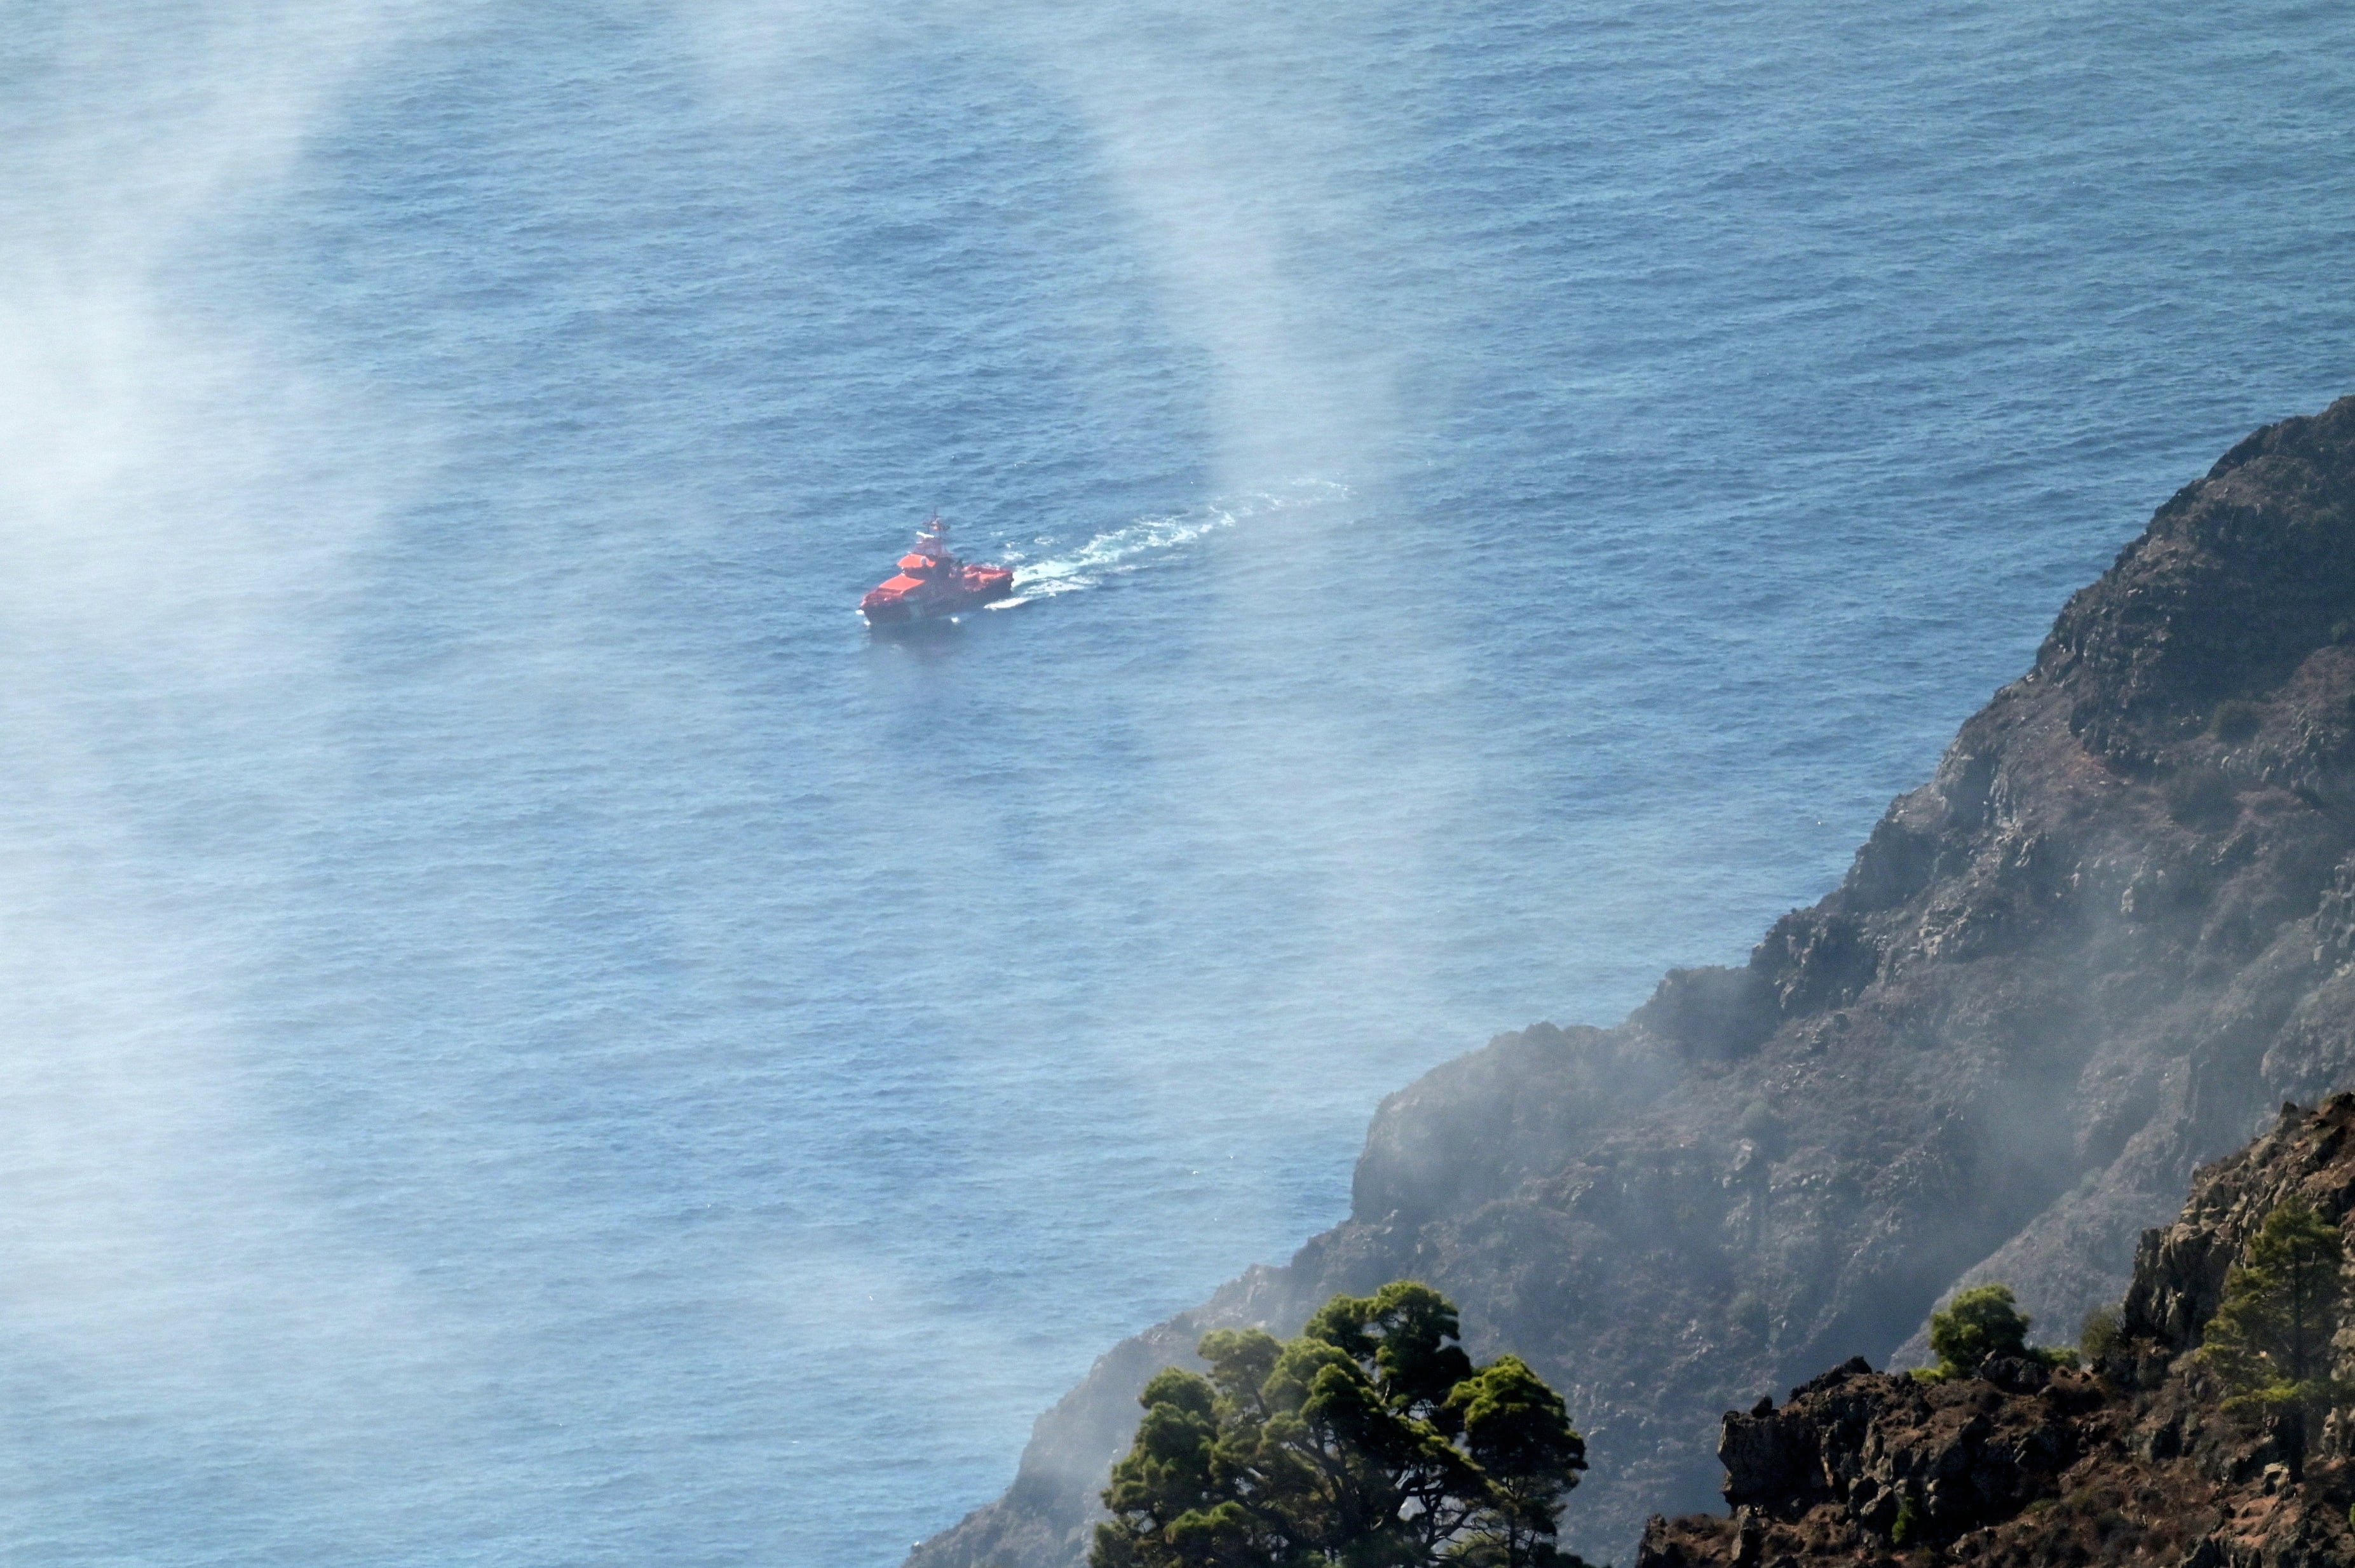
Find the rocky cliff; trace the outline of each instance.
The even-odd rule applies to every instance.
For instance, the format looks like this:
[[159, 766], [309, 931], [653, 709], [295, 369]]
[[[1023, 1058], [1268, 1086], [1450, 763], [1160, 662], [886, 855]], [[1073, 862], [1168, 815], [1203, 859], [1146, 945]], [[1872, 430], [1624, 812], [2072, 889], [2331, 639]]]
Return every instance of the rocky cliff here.
[[1357, 1170], [1351, 1219], [1169, 1325], [1114, 1350], [1039, 1424], [1012, 1492], [915, 1552], [910, 1568], [1063, 1568], [1081, 1560], [1094, 1495], [1135, 1418], [1135, 1391], [1207, 1326], [1251, 1320], [1286, 1333], [1325, 1296], [1413, 1275], [1458, 1300], [1475, 1355], [1515, 1349], [1567, 1395], [1595, 1464], [1566, 1521], [1565, 1541], [1590, 1558], [1625, 1560], [1648, 1513], [1704, 1505], [1714, 1485], [1718, 1413], [1857, 1352], [1883, 1360], [1913, 1337], [1943, 1291], [1979, 1276], [2007, 1279], [2035, 1315], [2065, 1324], [2126, 1288], [2139, 1231], [2171, 1211], [2195, 1163], [2241, 1144], [2276, 1103], [2355, 1078], [2355, 398], [2254, 433], [2165, 505], [2105, 575], [2071, 599], [2030, 669], [1962, 728], [1928, 784], [1896, 800], [1832, 895], [1776, 923], [1742, 968], [1676, 971], [1616, 1029], [1529, 1028], [1435, 1071], [1382, 1104]]
[[2150, 1562], [2190, 1568], [2343, 1568], [2355, 1562], [2355, 1466], [2343, 1417], [2328, 1420], [2318, 1452], [2301, 1455], [2296, 1476], [2279, 1429], [2224, 1410], [2211, 1373], [2190, 1356], [2221, 1299], [2225, 1273], [2268, 1211], [2294, 1195], [2344, 1228], [2355, 1216], [2355, 1094], [2339, 1093], [2313, 1113], [2286, 1105], [2275, 1127], [2242, 1154], [2201, 1171], [2178, 1224], [2145, 1234], [2116, 1340], [2086, 1371], [2051, 1371], [2022, 1359], [1990, 1359], [1977, 1377], [1928, 1386], [1906, 1375], [1876, 1374], [1859, 1358], [1796, 1389], [1780, 1411], [1767, 1399], [1723, 1417], [1720, 1447], [1732, 1516], [1652, 1520], [1640, 1544], [1636, 1568], [1813, 1568], [1836, 1563], [1971, 1563], [1985, 1568], [2059, 1568], [2089, 1562]]

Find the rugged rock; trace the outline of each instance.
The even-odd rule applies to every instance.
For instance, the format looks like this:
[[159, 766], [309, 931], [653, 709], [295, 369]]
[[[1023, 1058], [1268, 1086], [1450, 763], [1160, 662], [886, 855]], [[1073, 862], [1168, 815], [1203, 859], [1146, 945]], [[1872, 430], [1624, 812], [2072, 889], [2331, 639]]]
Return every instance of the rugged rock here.
[[2121, 1314], [2121, 1330], [2132, 1339], [2147, 1339], [2171, 1355], [2196, 1347], [2200, 1331], [2221, 1303], [2227, 1272], [2268, 1214], [2288, 1198], [2300, 1198], [2324, 1218], [2343, 1222], [2355, 1213], [2355, 1093], [2333, 1094], [2318, 1114], [2308, 1115], [2293, 1104], [2284, 1104], [2277, 1125], [2241, 1153], [2199, 1171], [2190, 1200], [2175, 1225], [2144, 1232]]
[[1567, 1395], [1595, 1465], [1566, 1522], [1567, 1542], [1593, 1559], [1625, 1558], [1647, 1513], [1706, 1501], [1716, 1412], [1852, 1353], [1891, 1358], [1955, 1284], [2000, 1276], [2040, 1317], [2066, 1325], [2126, 1287], [2139, 1231], [2169, 1213], [2196, 1162], [2242, 1144], [2280, 1102], [2355, 1079], [2355, 400], [2257, 432], [2167, 503], [2106, 574], [2071, 600], [2030, 669], [1962, 728], [1928, 784], [1895, 801], [1833, 894], [1777, 922], [1742, 968], [1677, 971], [1617, 1029], [1529, 1029], [1435, 1071], [1381, 1106], [1357, 1171], [1352, 1218], [1205, 1308], [1115, 1352], [1040, 1424], [1013, 1493], [916, 1551], [911, 1568], [1067, 1568], [1082, 1555], [1085, 1520], [1150, 1370], [1209, 1322], [1251, 1319], [1286, 1333], [1326, 1295], [1412, 1274], [1459, 1301], [1475, 1355], [1515, 1349]]
[[2178, 1568], [2345, 1568], [2355, 1562], [2355, 1473], [2343, 1417], [2329, 1422], [2321, 1449], [2292, 1480], [2291, 1456], [2273, 1427], [2225, 1410], [2211, 1374], [2191, 1356], [2220, 1299], [2224, 1274], [2270, 1210], [2296, 1194], [2346, 1227], [2355, 1217], [2355, 1094], [2340, 1093], [2313, 1113], [2286, 1105], [2275, 1127], [2238, 1156], [2201, 1170], [2178, 1223], [2145, 1234], [2115, 1344], [2088, 1371], [2048, 1371], [2035, 1361], [1991, 1359], [1976, 1378], [1928, 1385], [1908, 1375], [1875, 1374], [1859, 1358], [1795, 1390], [1780, 1411], [1768, 1400], [1723, 1416], [1719, 1449], [1732, 1516], [1652, 1520], [1638, 1549], [1636, 1568], [1816, 1568], [1836, 1563], [2032, 1568], [2145, 1561]]

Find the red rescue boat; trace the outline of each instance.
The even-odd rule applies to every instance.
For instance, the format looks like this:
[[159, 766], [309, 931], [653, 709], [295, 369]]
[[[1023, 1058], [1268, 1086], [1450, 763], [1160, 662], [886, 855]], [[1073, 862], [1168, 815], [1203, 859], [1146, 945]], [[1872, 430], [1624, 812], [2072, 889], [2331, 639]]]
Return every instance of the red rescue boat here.
[[858, 605], [871, 627], [895, 625], [944, 616], [1011, 596], [1014, 571], [1004, 566], [964, 563], [946, 545], [947, 526], [936, 514], [922, 527], [914, 548], [898, 560], [899, 572], [867, 593]]

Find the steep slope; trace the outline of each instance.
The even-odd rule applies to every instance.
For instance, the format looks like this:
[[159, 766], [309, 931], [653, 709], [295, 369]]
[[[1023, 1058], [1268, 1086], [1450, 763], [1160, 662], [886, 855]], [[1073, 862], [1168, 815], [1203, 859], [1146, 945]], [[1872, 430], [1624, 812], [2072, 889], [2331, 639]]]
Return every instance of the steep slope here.
[[2355, 1560], [2355, 1461], [2345, 1420], [2331, 1418], [2296, 1474], [2279, 1431], [2225, 1411], [2212, 1373], [2189, 1356], [2220, 1301], [2225, 1273], [2271, 1209], [2294, 1194], [2344, 1228], [2355, 1216], [2355, 1094], [2340, 1093], [2312, 1113], [2286, 1105], [2276, 1127], [2238, 1156], [2202, 1170], [2178, 1223], [2145, 1235], [2116, 1343], [2087, 1371], [2050, 1373], [2021, 1360], [1990, 1360], [1977, 1377], [1927, 1388], [1908, 1376], [1876, 1374], [1859, 1358], [1796, 1389], [1779, 1412], [1768, 1399], [1723, 1417], [1720, 1450], [1732, 1516], [1653, 1520], [1641, 1543], [1636, 1568], [1814, 1568], [1837, 1563], [1972, 1563], [1986, 1568], [2064, 1568], [2085, 1562], [2149, 1561], [2211, 1568], [2339, 1568]]
[[1895, 802], [1832, 895], [1776, 923], [1742, 969], [1678, 970], [1617, 1029], [1531, 1028], [1433, 1072], [1380, 1107], [1357, 1171], [1350, 1220], [1177, 1321], [1110, 1354], [1039, 1425], [1012, 1492], [915, 1552], [910, 1568], [1060, 1568], [1083, 1555], [1086, 1520], [1146, 1373], [1210, 1324], [1250, 1320], [1288, 1333], [1324, 1296], [1412, 1274], [1460, 1301], [1472, 1350], [1520, 1352], [1569, 1397], [1595, 1461], [1564, 1534], [1583, 1554], [1624, 1560], [1647, 1513], [1708, 1499], [1719, 1411], [1855, 1352], [1883, 1360], [1906, 1341], [1946, 1287], [1992, 1270], [2047, 1322], [2066, 1322], [2125, 1287], [2138, 1231], [2169, 1211], [2196, 1161], [2242, 1143], [2272, 1104], [2355, 1078], [2355, 399], [2255, 432], [2166, 504], [2106, 574], [2070, 601], [2030, 670], [1964, 726], [1929, 784]]

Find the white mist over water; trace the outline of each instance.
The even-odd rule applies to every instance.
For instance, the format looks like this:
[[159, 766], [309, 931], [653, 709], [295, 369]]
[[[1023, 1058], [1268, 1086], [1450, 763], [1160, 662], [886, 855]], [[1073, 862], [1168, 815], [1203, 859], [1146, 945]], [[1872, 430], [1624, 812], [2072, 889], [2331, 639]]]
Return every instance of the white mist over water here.
[[[2318, 14], [2268, 46], [2204, 11], [1732, 19], [1715, 10], [1269, 14], [1244, 8], [741, 5], [15, 6], [0, 155], [0, 1552], [15, 1562], [884, 1563], [1003, 1484], [1028, 1424], [1105, 1345], [1337, 1217], [1367, 1112], [1420, 1067], [1537, 1016], [1609, 1021], [1668, 963], [1735, 958], [1774, 912], [1822, 891], [1867, 827], [2158, 499], [2246, 428], [2345, 389], [2343, 87], [2322, 70], [2344, 28]], [[1027, 606], [908, 645], [869, 643], [847, 611], [934, 503], [971, 542], [1021, 551]]]
[[[311, 362], [265, 311], [191, 309], [185, 274], [239, 212], [272, 199], [344, 85], [395, 25], [389, 8], [327, 5], [153, 15], [135, 29], [100, 10], [14, 14], [0, 247], [0, 610], [12, 672], [0, 702], [10, 765], [0, 808], [0, 908], [7, 923], [0, 1056], [0, 1312], [8, 1417], [0, 1430], [7, 1554], [16, 1562], [120, 1561], [144, 1531], [125, 1520], [150, 1512], [191, 1543], [249, 1531], [272, 1539], [300, 1520], [397, 1543], [432, 1499], [414, 1435], [461, 1424], [484, 1345], [467, 1323], [426, 1309], [400, 1262], [343, 1211], [333, 1179], [283, 1146], [253, 1050], [258, 1017], [287, 959], [263, 927], [287, 880], [280, 850], [236, 848], [300, 819], [304, 800], [349, 784], [331, 749], [335, 615], [365, 550], [422, 466], [423, 438], [343, 368]], [[336, 1496], [318, 1483], [332, 1473], [378, 1474], [383, 1486]], [[464, 1525], [472, 1505], [457, 1504], [434, 1528]]]

